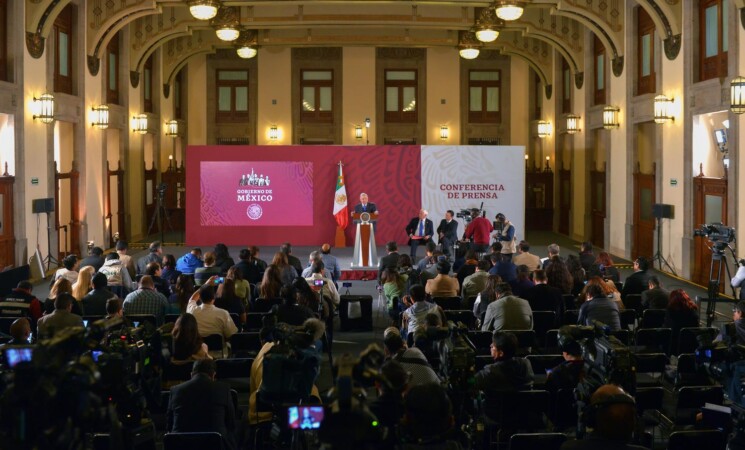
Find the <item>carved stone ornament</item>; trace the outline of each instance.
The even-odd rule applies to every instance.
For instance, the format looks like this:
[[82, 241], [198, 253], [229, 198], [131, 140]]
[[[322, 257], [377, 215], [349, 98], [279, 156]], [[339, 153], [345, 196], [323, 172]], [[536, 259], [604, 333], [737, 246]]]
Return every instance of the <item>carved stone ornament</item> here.
[[612, 60], [612, 69], [614, 76], [619, 77], [620, 77], [623, 72], [624, 62], [624, 57], [622, 56], [618, 56]]
[[377, 55], [379, 58], [394, 59], [413, 59], [422, 60], [426, 58], [426, 50], [421, 48], [413, 48], [385, 47], [383, 48], [377, 48]]
[[33, 58], [38, 59], [43, 55], [44, 51], [45, 44], [45, 40], [40, 33], [36, 33], [26, 32], [26, 45], [29, 53]]
[[294, 59], [305, 59], [316, 60], [320, 59], [325, 60], [340, 60], [342, 56], [342, 52], [340, 47], [306, 47], [301, 48], [292, 48], [292, 55]]
[[584, 73], [582, 72], [577, 72], [579, 73], [575, 73], [574, 79], [575, 83], [575, 87], [578, 89], [582, 89], [583, 84], [584, 80]]
[[545, 88], [545, 92], [546, 98], [550, 100], [552, 96], [552, 90], [553, 92], [552, 85], [546, 85]]
[[170, 91], [170, 86], [171, 85], [163, 83], [163, 91], [164, 97], [167, 99], [169, 97]]
[[89, 72], [92, 76], [96, 76], [98, 74], [100, 67], [100, 60], [99, 58], [95, 56], [87, 55], [87, 64]]
[[681, 38], [681, 34], [676, 34], [678, 35], [670, 36], [663, 41], [665, 55], [669, 61], [675, 60], [680, 52], [682, 39]]
[[133, 88], [137, 88], [139, 84], [140, 76], [139, 72], [134, 71], [130, 71], [130, 81], [131, 85]]

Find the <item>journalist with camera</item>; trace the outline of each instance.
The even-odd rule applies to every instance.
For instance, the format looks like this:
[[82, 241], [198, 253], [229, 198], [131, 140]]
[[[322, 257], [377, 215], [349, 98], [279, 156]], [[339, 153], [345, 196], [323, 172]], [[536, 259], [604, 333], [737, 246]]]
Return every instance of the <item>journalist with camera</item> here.
[[493, 230], [492, 223], [487, 219], [481, 215], [481, 210], [474, 208], [471, 211], [471, 215], [472, 219], [466, 228], [464, 236], [464, 239], [471, 240], [470, 249], [478, 253], [483, 253], [489, 248], [490, 236]]

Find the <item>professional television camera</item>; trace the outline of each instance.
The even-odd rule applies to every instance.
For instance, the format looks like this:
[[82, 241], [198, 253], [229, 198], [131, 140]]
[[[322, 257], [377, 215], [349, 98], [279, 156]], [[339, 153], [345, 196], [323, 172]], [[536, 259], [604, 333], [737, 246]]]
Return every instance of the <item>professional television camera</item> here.
[[581, 326], [573, 325], [563, 326], [559, 331], [559, 346], [564, 346], [567, 341], [572, 340], [580, 344], [585, 365], [585, 375], [575, 390], [575, 399], [577, 403], [578, 415], [577, 436], [583, 436], [586, 430], [582, 412], [590, 402], [591, 395], [601, 386], [605, 384], [613, 384], [621, 386], [629, 395], [634, 395], [636, 388], [635, 374], [636, 370], [634, 355], [628, 348], [615, 337], [610, 334], [610, 328], [601, 322], [594, 321], [592, 326]]
[[[725, 269], [728, 276], [731, 280], [732, 275], [726, 260], [726, 251], [728, 248], [736, 266], [737, 259], [735, 250], [732, 245], [736, 239], [734, 228], [728, 227], [721, 223], [713, 223], [711, 224], [704, 224], [693, 232], [694, 236], [706, 237], [711, 244], [709, 247], [712, 253], [708, 286], [707, 311], [706, 309], [707, 322], [707, 326], [711, 326], [715, 318], [716, 304], [719, 299], [719, 294], [722, 275], [722, 270]], [[736, 297], [734, 286], [731, 293]]]
[[4, 362], [1, 373], [6, 387], [0, 397], [0, 440], [5, 448], [83, 448], [86, 432], [109, 432], [111, 436], [111, 449], [130, 447], [133, 435], [154, 435], [153, 426], [148, 424], [146, 406], [160, 401], [160, 378], [163, 356], [159, 331], [149, 324], [134, 329], [122, 328], [121, 319], [96, 321], [89, 328], [75, 327], [60, 331], [51, 339], [43, 340], [36, 346], [12, 346], [3, 348]]
[[478, 214], [474, 215], [472, 211], [477, 208], [465, 209], [460, 209], [460, 211], [456, 213], [456, 218], [462, 219], [466, 225], [470, 223], [474, 218], [485, 215], [485, 212], [483, 210], [483, 201], [478, 209]]
[[[706, 333], [702, 333], [697, 336], [699, 346], [695, 353], [697, 369], [723, 385], [729, 394], [740, 390], [733, 389], [735, 383], [740, 383], [740, 377], [733, 377], [736, 366], [745, 359], [745, 346], [737, 344], [737, 337], [734, 323], [729, 323], [722, 326], [721, 331], [721, 340], [715, 341], [713, 335]], [[745, 407], [742, 398], [730, 398], [732, 402]]]

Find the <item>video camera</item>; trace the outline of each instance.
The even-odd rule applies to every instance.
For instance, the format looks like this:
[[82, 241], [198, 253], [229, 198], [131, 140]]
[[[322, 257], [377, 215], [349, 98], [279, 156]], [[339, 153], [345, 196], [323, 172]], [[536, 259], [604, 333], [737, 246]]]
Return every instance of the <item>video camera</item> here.
[[579, 344], [585, 364], [585, 375], [575, 390], [575, 398], [577, 405], [579, 419], [577, 429], [578, 436], [584, 435], [586, 425], [583, 420], [582, 412], [589, 403], [592, 394], [601, 386], [607, 384], [614, 384], [620, 386], [628, 393], [633, 396], [636, 391], [636, 365], [633, 352], [612, 334], [609, 326], [594, 320], [592, 326], [583, 326], [573, 325], [563, 326], [559, 331], [559, 343], [562, 348], [572, 342]]
[[694, 229], [694, 236], [707, 237], [718, 249], [722, 250], [729, 244], [736, 240], [735, 228], [725, 226], [723, 223], [713, 223], [711, 224], [704, 224], [698, 229]]
[[471, 212], [477, 208], [467, 209], [460, 209], [460, 211], [456, 213], [456, 217], [464, 220], [465, 224], [469, 224], [473, 219], [477, 217], [483, 216], [486, 214], [483, 210], [483, 201], [478, 209], [478, 214], [474, 214]]

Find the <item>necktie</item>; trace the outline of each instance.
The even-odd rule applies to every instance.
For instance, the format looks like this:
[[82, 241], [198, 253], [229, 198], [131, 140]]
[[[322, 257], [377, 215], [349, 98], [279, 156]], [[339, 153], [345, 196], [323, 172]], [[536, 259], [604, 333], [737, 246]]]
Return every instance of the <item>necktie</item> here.
[[366, 204], [363, 204], [362, 207], [363, 211], [366, 211]]
[[420, 236], [424, 236], [424, 222], [422, 221], [420, 221], [419, 226], [419, 230], [418, 235]]

